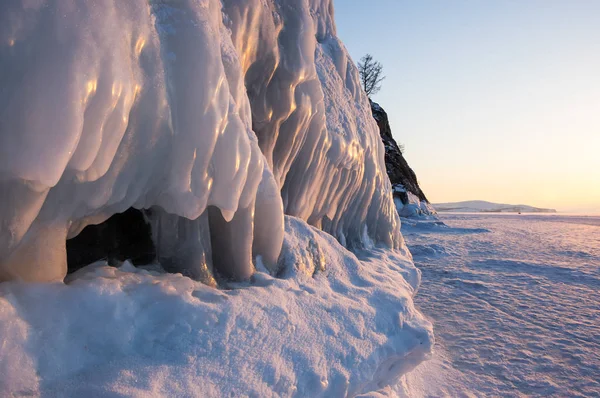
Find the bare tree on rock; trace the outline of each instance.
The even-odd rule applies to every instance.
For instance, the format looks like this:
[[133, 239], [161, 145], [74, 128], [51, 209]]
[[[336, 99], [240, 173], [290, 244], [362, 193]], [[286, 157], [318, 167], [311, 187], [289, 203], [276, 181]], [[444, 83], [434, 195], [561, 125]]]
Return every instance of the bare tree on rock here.
[[386, 77], [382, 74], [383, 68], [381, 63], [373, 59], [372, 55], [368, 54], [364, 55], [358, 64], [358, 67], [362, 85], [364, 90], [367, 94], [370, 97], [380, 91], [381, 87], [381, 83]]

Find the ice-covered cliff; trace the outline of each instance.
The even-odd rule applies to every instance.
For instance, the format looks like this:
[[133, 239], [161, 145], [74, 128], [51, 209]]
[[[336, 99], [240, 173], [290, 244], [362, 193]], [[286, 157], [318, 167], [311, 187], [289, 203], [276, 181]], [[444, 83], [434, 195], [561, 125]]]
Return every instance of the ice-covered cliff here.
[[[431, 326], [411, 305], [420, 277], [403, 242], [384, 162], [384, 150], [365, 94], [361, 91], [356, 68], [336, 35], [332, 0], [181, 0], [31, 1], [9, 0], [0, 3], [0, 282], [0, 394], [93, 394], [222, 396], [231, 394], [328, 396], [358, 394], [387, 388], [428, 355], [432, 345]], [[118, 269], [109, 267], [103, 256], [125, 245], [128, 257], [146, 258], [151, 264], [135, 269], [127, 261]], [[83, 262], [103, 260], [64, 278], [73, 257]], [[122, 242], [149, 225], [150, 243]], [[92, 236], [67, 254], [66, 243]], [[164, 267], [205, 283], [162, 272]], [[100, 224], [98, 229], [82, 233], [91, 224]], [[29, 285], [21, 281], [56, 282]]]
[[[253, 273], [253, 257], [259, 256], [274, 270], [283, 240], [283, 212], [303, 219], [336, 237], [347, 246], [361, 246], [365, 235], [392, 248], [402, 244], [383, 168], [383, 153], [357, 73], [335, 33], [332, 4], [328, 1], [299, 2], [250, 0], [204, 1], [178, 1], [33, 2], [3, 1], [0, 16], [0, 121], [0, 224], [0, 279], [61, 280], [66, 272], [65, 242], [91, 223], [96, 224], [131, 207], [153, 210], [151, 219], [161, 257], [175, 259], [183, 268], [216, 267], [221, 274], [243, 280]], [[168, 241], [177, 232], [177, 245]]]
[[370, 100], [372, 114], [377, 123], [379, 130], [385, 149], [385, 161], [387, 173], [392, 184], [394, 200], [398, 211], [402, 217], [425, 216], [431, 216], [437, 214], [420, 187], [415, 173], [406, 161], [400, 148], [393, 137], [387, 114], [383, 108], [377, 103]]

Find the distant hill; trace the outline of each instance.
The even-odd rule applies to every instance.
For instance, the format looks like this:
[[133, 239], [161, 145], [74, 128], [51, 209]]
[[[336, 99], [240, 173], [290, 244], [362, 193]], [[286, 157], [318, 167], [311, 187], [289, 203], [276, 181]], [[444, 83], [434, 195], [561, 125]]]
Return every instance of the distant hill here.
[[506, 213], [516, 213], [520, 212], [533, 213], [556, 213], [555, 209], [538, 208], [526, 205], [499, 204], [485, 201], [476, 200], [474, 201], [468, 201], [449, 203], [443, 203], [433, 204], [433, 207], [439, 212], [483, 212]]

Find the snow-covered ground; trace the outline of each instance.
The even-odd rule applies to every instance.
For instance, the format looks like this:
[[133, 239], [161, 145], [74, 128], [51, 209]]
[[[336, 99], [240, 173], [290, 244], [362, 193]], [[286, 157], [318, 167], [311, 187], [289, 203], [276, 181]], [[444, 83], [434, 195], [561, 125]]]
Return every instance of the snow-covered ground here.
[[600, 396], [600, 217], [548, 215], [502, 215], [444, 214], [439, 217], [448, 227], [430, 222], [417, 222], [403, 219], [402, 229], [416, 264], [423, 271], [423, 281], [414, 303], [434, 324], [436, 343], [433, 359], [421, 365], [407, 377], [408, 390], [415, 396], [560, 396], [581, 397]]
[[156, 271], [158, 265], [144, 271], [127, 263], [118, 269], [99, 262], [70, 275], [68, 283], [29, 284], [21, 282], [0, 283], [0, 396], [115, 397], [213, 397], [236, 396], [264, 397], [277, 396], [324, 397], [352, 396], [376, 391], [389, 392], [399, 378], [429, 356], [433, 341], [431, 325], [414, 307], [412, 297], [421, 277], [405, 249], [395, 251], [375, 247], [354, 254], [344, 248], [330, 235], [309, 226], [298, 218], [286, 217], [282, 262], [285, 268], [276, 278], [261, 267], [249, 282], [231, 284], [225, 289], [216, 289], [177, 274], [166, 274]]

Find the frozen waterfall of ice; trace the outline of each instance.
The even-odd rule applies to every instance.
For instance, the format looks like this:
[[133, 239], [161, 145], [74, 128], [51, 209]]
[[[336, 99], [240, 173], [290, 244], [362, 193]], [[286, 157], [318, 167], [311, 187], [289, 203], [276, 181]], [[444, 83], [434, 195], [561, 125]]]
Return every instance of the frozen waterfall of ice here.
[[[5, 0], [0, 2], [0, 342], [0, 395], [60, 396], [348, 396], [388, 394], [401, 377], [430, 355], [433, 342], [431, 325], [414, 307], [412, 300], [421, 279], [402, 238], [384, 163], [384, 149], [354, 65], [335, 33], [332, 0]], [[157, 263], [135, 268], [127, 261], [118, 269], [100, 261], [67, 276], [66, 240], [78, 235], [87, 225], [98, 224], [132, 207], [145, 210], [158, 263], [176, 272], [166, 275]], [[229, 289], [214, 289], [217, 280]]]
[[241, 281], [252, 275], [257, 255], [271, 271], [276, 269], [284, 234], [284, 213], [298, 217], [336, 237], [346, 247], [362, 247], [367, 238], [394, 248], [404, 246], [384, 167], [384, 151], [354, 64], [336, 35], [331, 0], [290, 1], [282, 0], [83, 1], [5, 0], [0, 6], [0, 280], [61, 281], [66, 273], [65, 239], [75, 236], [88, 224], [96, 224], [127, 208], [153, 209], [151, 223], [160, 255], [197, 274], [214, 266], [221, 274]]

